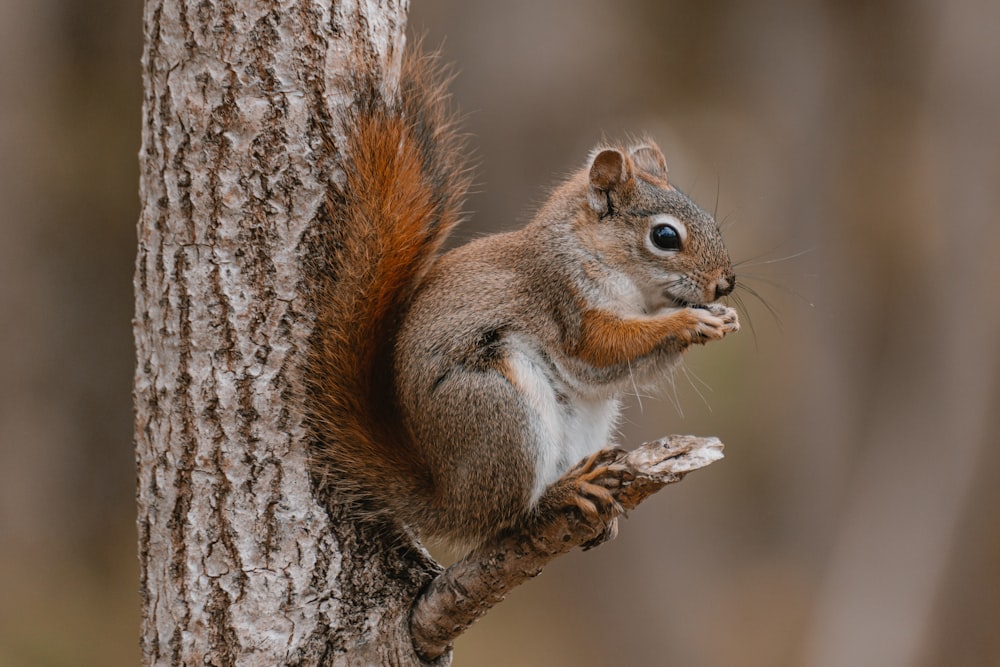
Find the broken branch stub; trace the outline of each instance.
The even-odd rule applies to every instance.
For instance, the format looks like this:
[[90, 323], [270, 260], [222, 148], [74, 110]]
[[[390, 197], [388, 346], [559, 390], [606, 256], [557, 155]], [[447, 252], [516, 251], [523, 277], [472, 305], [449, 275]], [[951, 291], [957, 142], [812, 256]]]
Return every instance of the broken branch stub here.
[[629, 452], [623, 452], [607, 466], [615, 483], [609, 489], [619, 505], [610, 507], [593, 520], [587, 520], [579, 511], [563, 509], [548, 516], [539, 517], [524, 529], [508, 534], [496, 543], [452, 565], [434, 579], [415, 602], [411, 614], [410, 625], [415, 651], [425, 660], [432, 661], [444, 653], [456, 637], [503, 598], [513, 588], [538, 574], [547, 562], [577, 546], [592, 544], [608, 531], [608, 527], [622, 512], [632, 509], [664, 486], [681, 480], [686, 474], [723, 458], [723, 445], [718, 438], [674, 435], [644, 444]]

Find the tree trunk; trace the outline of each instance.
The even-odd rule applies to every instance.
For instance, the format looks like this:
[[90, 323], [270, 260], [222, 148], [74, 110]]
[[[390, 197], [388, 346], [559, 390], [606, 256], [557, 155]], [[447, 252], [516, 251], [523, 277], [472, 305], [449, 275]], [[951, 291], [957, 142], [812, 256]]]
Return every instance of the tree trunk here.
[[[407, 623], [410, 603], [437, 567], [403, 537], [356, 522], [319, 500], [308, 471], [305, 429], [295, 405], [311, 322], [306, 274], [328, 182], [338, 176], [336, 148], [342, 144], [340, 118], [352, 99], [346, 65], [377, 68], [392, 83], [400, 65], [407, 2], [386, 0], [353, 5], [322, 0], [304, 2], [148, 0], [145, 9], [144, 95], [134, 332], [137, 349], [135, 388], [138, 521], [142, 609], [142, 651], [145, 664], [277, 665], [420, 664], [413, 653]], [[436, 664], [450, 663], [448, 652]]]

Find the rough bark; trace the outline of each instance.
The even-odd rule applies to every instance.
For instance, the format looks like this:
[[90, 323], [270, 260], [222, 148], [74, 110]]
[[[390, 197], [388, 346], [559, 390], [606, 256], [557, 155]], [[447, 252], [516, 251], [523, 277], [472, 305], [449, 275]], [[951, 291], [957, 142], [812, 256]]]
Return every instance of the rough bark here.
[[144, 93], [134, 331], [137, 350], [135, 386], [138, 521], [142, 611], [142, 652], [145, 664], [253, 664], [258, 665], [415, 664], [406, 628], [409, 603], [437, 566], [393, 532], [351, 522], [316, 499], [308, 472], [306, 444], [300, 416], [290, 403], [310, 321], [301, 268], [310, 249], [309, 232], [321, 214], [327, 182], [336, 176], [336, 158], [326, 146], [340, 146], [339, 114], [352, 99], [344, 73], [349, 58], [383, 71], [392, 82], [402, 50], [407, 3], [387, 0], [366, 3], [150, 0], [145, 7]]

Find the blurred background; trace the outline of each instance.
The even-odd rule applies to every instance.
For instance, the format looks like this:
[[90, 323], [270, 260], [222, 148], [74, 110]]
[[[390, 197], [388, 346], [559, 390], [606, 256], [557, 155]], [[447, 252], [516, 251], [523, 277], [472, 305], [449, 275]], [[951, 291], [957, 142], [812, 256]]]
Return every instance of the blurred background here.
[[[631, 514], [617, 540], [595, 551], [565, 556], [511, 596], [458, 642], [455, 665], [905, 666], [1000, 665], [1000, 52], [1000, 4], [974, 1], [891, 0], [884, 2], [725, 0], [709, 3], [638, 0], [467, 1], [413, 0], [411, 25], [460, 66], [454, 92], [468, 119], [481, 166], [463, 239], [524, 221], [560, 175], [578, 167], [600, 137], [646, 132], [661, 144], [673, 182], [722, 219], [741, 285], [737, 300], [745, 330], [724, 342], [694, 351], [662, 395], [631, 398], [621, 441], [629, 446], [671, 431], [721, 436], [727, 459], [662, 492]], [[131, 289], [137, 203], [142, 8], [135, 0], [41, 1], [0, 4], [0, 417], [0, 667], [137, 664], [138, 603], [133, 500]]]

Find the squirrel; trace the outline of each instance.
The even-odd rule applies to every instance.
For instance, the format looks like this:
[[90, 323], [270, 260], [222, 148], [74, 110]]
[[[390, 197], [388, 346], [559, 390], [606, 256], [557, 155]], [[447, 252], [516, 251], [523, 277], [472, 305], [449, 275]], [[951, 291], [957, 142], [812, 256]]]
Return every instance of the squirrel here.
[[360, 511], [397, 520], [424, 542], [444, 543], [467, 553], [554, 507], [576, 507], [589, 517], [615, 501], [600, 477], [616, 450], [609, 446], [620, 411], [619, 395], [632, 387], [655, 384], [690, 345], [720, 339], [739, 329], [736, 310], [717, 302], [733, 290], [736, 278], [716, 220], [668, 182], [666, 162], [655, 142], [605, 143], [594, 148], [585, 166], [559, 185], [523, 229], [484, 237], [442, 254], [442, 243], [462, 217], [461, 206], [470, 183], [465, 136], [460, 133], [438, 57], [406, 52], [398, 92], [390, 98], [377, 81], [357, 79], [358, 99], [348, 119], [343, 182], [332, 184], [328, 207], [336, 253], [318, 296], [314, 338], [307, 365], [308, 417], [316, 441], [311, 462], [317, 474]]

